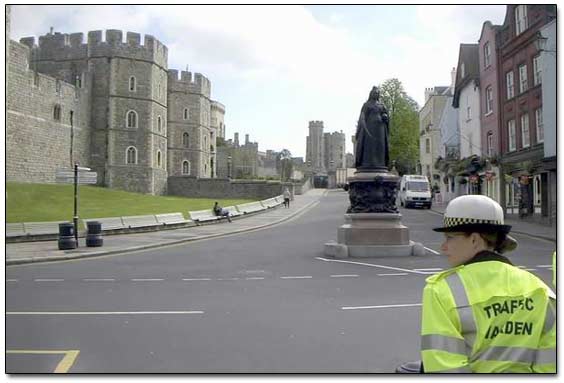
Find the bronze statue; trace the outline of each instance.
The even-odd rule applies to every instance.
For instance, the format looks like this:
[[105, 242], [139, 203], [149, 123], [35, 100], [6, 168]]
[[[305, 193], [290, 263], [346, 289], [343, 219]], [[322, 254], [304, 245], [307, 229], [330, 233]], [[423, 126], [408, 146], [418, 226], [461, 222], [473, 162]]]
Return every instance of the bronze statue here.
[[363, 105], [361, 110], [356, 132], [356, 145], [355, 168], [359, 171], [382, 171], [387, 172], [389, 160], [389, 118], [388, 113], [384, 105], [379, 101], [380, 95], [379, 89], [374, 86], [371, 91], [368, 99]]

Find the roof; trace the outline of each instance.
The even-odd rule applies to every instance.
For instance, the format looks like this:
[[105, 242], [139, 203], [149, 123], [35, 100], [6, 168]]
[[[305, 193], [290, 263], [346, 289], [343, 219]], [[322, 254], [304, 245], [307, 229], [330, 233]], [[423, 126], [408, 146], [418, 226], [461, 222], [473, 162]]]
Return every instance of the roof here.
[[[461, 90], [468, 84], [473, 81], [477, 84], [479, 83], [479, 44], [460, 44], [459, 56], [456, 75], [455, 90], [454, 89], [453, 106], [457, 109], [459, 105], [459, 99]], [[462, 74], [461, 67], [464, 63], [464, 77], [461, 77]]]

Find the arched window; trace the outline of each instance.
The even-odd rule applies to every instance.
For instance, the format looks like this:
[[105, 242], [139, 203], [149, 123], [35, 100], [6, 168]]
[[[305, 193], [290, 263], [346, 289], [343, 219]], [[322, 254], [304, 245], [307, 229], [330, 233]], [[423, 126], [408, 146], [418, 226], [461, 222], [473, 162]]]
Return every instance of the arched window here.
[[53, 112], [53, 119], [57, 121], [60, 121], [61, 119], [61, 106], [58, 104], [57, 103], [54, 107]]
[[136, 78], [133, 76], [132, 75], [129, 79], [129, 91], [133, 92], [136, 91]]
[[158, 116], [157, 119], [157, 131], [160, 132], [162, 131], [162, 120], [161, 116]]
[[189, 146], [189, 134], [185, 132], [186, 133], [183, 133], [182, 141], [183, 147], [188, 148]]
[[207, 150], [207, 135], [204, 135], [204, 150]]
[[184, 160], [182, 164], [182, 174], [189, 175], [190, 173], [190, 162], [188, 160]]
[[129, 128], [137, 128], [137, 114], [135, 111], [131, 110], [127, 112], [126, 117], [126, 126]]
[[126, 149], [126, 164], [137, 164], [137, 150], [135, 147], [131, 146]]
[[183, 114], [183, 118], [184, 120], [188, 120], [189, 118], [189, 109], [187, 108], [185, 108]]
[[161, 168], [162, 167], [161, 162], [162, 164], [162, 155], [160, 150], [159, 149], [156, 153], [156, 166], [157, 168]]

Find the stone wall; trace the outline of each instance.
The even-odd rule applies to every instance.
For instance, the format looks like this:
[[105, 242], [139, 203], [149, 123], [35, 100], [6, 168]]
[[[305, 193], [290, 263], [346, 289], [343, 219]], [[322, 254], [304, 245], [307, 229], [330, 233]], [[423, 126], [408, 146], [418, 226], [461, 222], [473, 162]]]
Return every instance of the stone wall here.
[[286, 185], [293, 191], [292, 184], [283, 184], [279, 182], [265, 181], [242, 181], [244, 180], [231, 181], [227, 179], [198, 179], [190, 176], [176, 177], [168, 177], [168, 194], [173, 195], [196, 198], [240, 198], [261, 200], [273, 197], [282, 193]]
[[[91, 79], [89, 73], [83, 74], [82, 88], [28, 69], [29, 48], [11, 40], [8, 61], [10, 77], [6, 101], [7, 122], [6, 131], [6, 176], [8, 181], [51, 183], [55, 181], [56, 168], [70, 167], [72, 162], [77, 162], [83, 166], [89, 166], [90, 154], [90, 90]], [[73, 160], [70, 156], [71, 142], [71, 133], [70, 114], [73, 110]], [[54, 111], [56, 104], [60, 109], [60, 120], [55, 119]]]

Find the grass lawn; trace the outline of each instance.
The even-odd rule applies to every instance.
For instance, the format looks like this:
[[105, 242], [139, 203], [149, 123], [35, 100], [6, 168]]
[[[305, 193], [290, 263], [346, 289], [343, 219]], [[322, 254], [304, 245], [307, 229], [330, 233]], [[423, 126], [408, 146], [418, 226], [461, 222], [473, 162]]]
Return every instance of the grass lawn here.
[[[78, 209], [80, 219], [154, 214], [180, 212], [184, 214], [185, 218], [189, 218], [188, 211], [211, 209], [216, 199], [222, 207], [254, 201], [250, 199], [225, 199], [191, 198], [164, 196], [155, 196], [86, 185], [79, 186]], [[6, 187], [6, 222], [10, 223], [19, 222], [72, 221], [74, 206], [74, 186], [70, 184], [36, 184], [7, 182]]]

